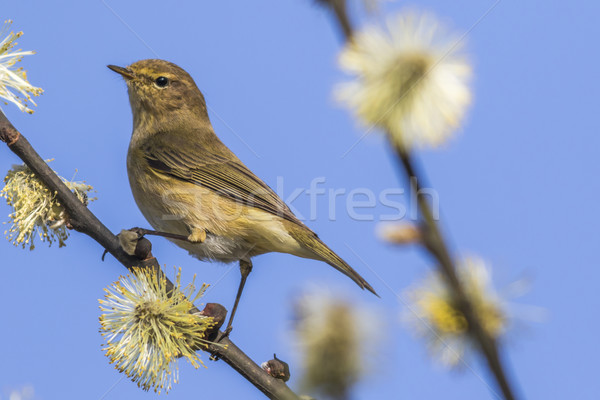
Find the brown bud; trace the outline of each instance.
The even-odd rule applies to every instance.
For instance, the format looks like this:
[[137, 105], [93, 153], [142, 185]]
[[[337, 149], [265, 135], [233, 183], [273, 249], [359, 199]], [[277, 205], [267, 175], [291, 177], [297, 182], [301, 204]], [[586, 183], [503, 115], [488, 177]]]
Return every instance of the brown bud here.
[[263, 363], [261, 365], [262, 368], [273, 377], [277, 379], [280, 379], [286, 382], [290, 379], [290, 374], [289, 367], [287, 363], [277, 358], [275, 353], [274, 355], [274, 359]]
[[207, 303], [204, 309], [200, 313], [200, 314], [208, 317], [212, 317], [215, 324], [206, 332], [206, 337], [210, 339], [217, 334], [220, 328], [223, 324], [227, 315], [227, 311], [225, 307], [217, 303]]
[[143, 237], [138, 240], [138, 241], [135, 247], [134, 254], [138, 259], [144, 260], [152, 256], [151, 252], [152, 248], [152, 244], [149, 240], [144, 237]]
[[421, 231], [417, 226], [407, 223], [401, 223], [399, 224], [388, 224], [378, 227], [378, 236], [382, 239], [392, 244], [396, 244], [403, 245], [418, 242], [421, 240]]
[[6, 143], [10, 146], [16, 143], [20, 136], [20, 134], [2, 114], [2, 120], [3, 118], [2, 124], [0, 127], [0, 140]]

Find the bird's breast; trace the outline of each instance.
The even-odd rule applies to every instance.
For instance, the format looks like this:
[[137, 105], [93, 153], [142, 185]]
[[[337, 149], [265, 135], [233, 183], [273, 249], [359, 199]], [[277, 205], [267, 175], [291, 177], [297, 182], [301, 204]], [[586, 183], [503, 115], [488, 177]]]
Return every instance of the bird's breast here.
[[137, 150], [129, 150], [127, 166], [129, 181], [135, 201], [143, 214], [151, 225], [156, 229], [184, 235], [188, 235], [191, 229], [199, 226], [218, 232], [222, 231], [216, 211], [217, 200], [218, 195], [201, 186], [186, 182], [151, 168], [146, 161], [141, 151]]
[[146, 162], [142, 152], [130, 149], [127, 162], [128, 175], [134, 199], [142, 213], [155, 230], [188, 236], [193, 228], [205, 229], [208, 238], [202, 243], [189, 243], [181, 241], [173, 241], [179, 246], [187, 250], [197, 258], [210, 260], [229, 261], [238, 260], [273, 251], [284, 252], [295, 254], [301, 249], [296, 241], [290, 236], [281, 220], [268, 213], [236, 202], [200, 185], [190, 183], [152, 169]]

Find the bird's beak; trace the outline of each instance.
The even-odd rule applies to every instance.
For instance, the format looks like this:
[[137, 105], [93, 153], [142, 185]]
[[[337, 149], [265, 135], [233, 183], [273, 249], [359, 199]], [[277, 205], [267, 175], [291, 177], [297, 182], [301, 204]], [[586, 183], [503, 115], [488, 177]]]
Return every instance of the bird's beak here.
[[113, 65], [107, 65], [108, 68], [117, 73], [121, 75], [127, 80], [133, 79], [135, 76], [134, 72], [127, 68], [125, 68]]

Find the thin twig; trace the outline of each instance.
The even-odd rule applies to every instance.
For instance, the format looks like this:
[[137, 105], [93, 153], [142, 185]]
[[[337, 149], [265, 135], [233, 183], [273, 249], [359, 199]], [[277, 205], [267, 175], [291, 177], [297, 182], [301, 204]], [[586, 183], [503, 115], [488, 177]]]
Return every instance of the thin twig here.
[[353, 33], [352, 23], [351, 22], [347, 11], [346, 0], [317, 0], [321, 3], [331, 8], [336, 17], [336, 21], [338, 22], [340, 30], [346, 40], [349, 41]]
[[[421, 217], [421, 226], [423, 234], [423, 245], [436, 260], [448, 284], [452, 290], [457, 306], [466, 318], [469, 328], [469, 333], [478, 344], [491, 371], [506, 400], [514, 400], [515, 397], [499, 356], [497, 341], [485, 331], [475, 313], [473, 307], [458, 278], [454, 263], [445, 240], [432, 213], [430, 206], [423, 196], [419, 196], [420, 186], [423, 181], [421, 175], [419, 175], [409, 154], [397, 145], [393, 143], [391, 144], [402, 164], [403, 170], [413, 191], [417, 194], [417, 202]], [[345, 0], [320, 0], [329, 5], [335, 15], [337, 23], [346, 40], [350, 41], [353, 34], [352, 24], [346, 12]]]
[[[158, 261], [153, 257], [146, 260], [140, 260], [127, 254], [120, 246], [118, 238], [76, 197], [33, 148], [26, 138], [18, 132], [4, 114], [0, 110], [0, 140], [6, 143], [11, 151], [17, 155], [56, 196], [65, 210], [74, 229], [87, 235], [96, 241], [111, 254], [124, 266], [129, 269], [136, 267], [150, 267], [160, 269]], [[225, 337], [217, 344], [209, 345], [205, 351], [216, 355], [271, 399], [283, 400], [300, 399], [283, 381], [272, 377], [263, 370], [229, 339]], [[172, 290], [173, 284], [167, 279], [167, 290]], [[200, 312], [195, 307], [190, 312]]]

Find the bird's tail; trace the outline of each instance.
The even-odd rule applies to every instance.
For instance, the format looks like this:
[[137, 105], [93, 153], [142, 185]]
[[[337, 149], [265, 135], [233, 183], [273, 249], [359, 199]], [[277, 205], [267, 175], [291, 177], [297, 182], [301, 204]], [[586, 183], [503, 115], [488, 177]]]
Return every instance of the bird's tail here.
[[302, 245], [313, 253], [315, 257], [309, 257], [324, 261], [353, 280], [355, 283], [363, 289], [366, 289], [379, 297], [379, 296], [376, 292], [366, 280], [351, 267], [340, 257], [324, 243], [319, 239], [317, 235], [310, 231], [306, 232], [303, 232], [301, 240], [297, 239]]

